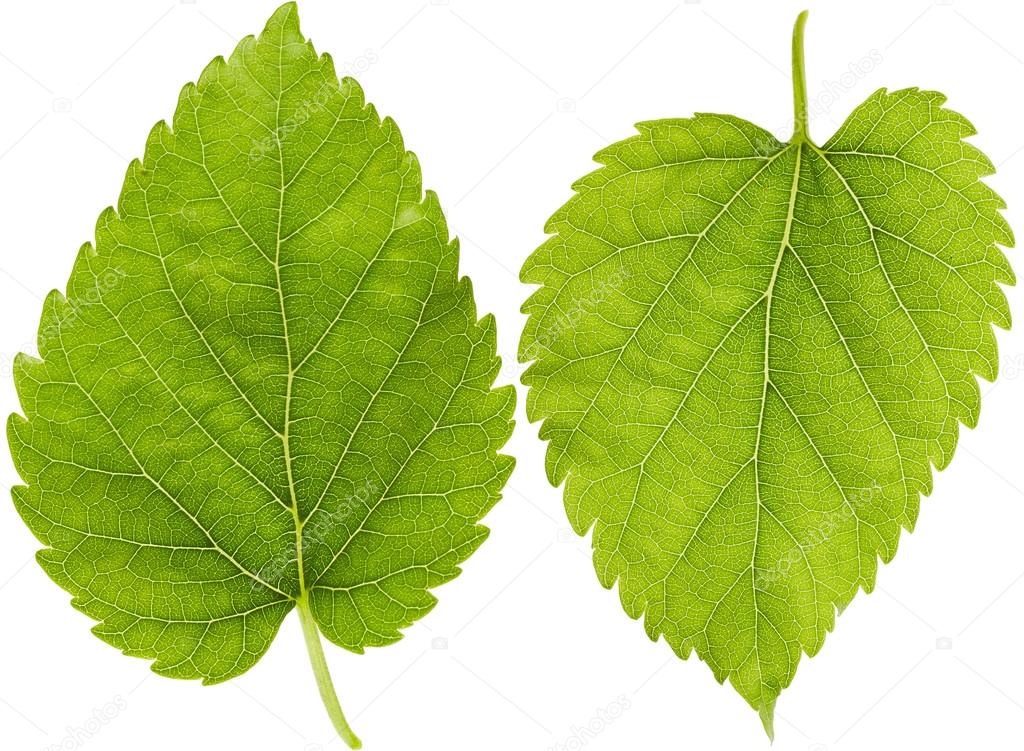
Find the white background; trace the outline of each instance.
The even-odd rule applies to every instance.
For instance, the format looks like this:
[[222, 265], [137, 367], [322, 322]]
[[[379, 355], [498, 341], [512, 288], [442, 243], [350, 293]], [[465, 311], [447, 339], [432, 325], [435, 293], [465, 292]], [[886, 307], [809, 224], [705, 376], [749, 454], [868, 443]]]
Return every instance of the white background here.
[[[594, 168], [590, 156], [603, 145], [631, 134], [633, 121], [708, 111], [735, 113], [788, 137], [791, 115], [789, 32], [799, 6], [791, 2], [598, 2], [575, 0], [345, 2], [302, 1], [302, 29], [345, 70], [354, 72], [381, 113], [394, 115], [463, 244], [462, 270], [473, 278], [480, 308], [497, 314], [505, 384], [519, 380], [514, 356], [526, 294], [515, 273], [542, 236], [544, 220], [570, 196], [570, 182]], [[343, 704], [370, 751], [406, 749], [768, 749], [759, 720], [732, 689], [720, 687], [698, 659], [680, 661], [623, 614], [616, 595], [599, 587], [589, 559], [589, 543], [568, 531], [559, 495], [543, 477], [543, 447], [523, 415], [521, 388], [518, 428], [506, 450], [519, 459], [503, 500], [486, 520], [493, 533], [456, 581], [439, 589], [440, 604], [396, 645], [360, 656], [326, 647]], [[881, 570], [875, 594], [857, 596], [816, 658], [805, 661], [778, 704], [776, 749], [1021, 748], [1024, 743], [1024, 559], [1020, 423], [1024, 410], [1024, 324], [1000, 336], [1002, 380], [985, 392], [980, 427], [963, 433], [956, 457], [924, 504], [916, 532], [904, 536], [895, 562]], [[116, 199], [127, 164], [156, 120], [170, 117], [181, 86], [243, 35], [260, 31], [277, 2], [138, 0], [96, 3], [34, 1], [5, 5], [0, 30], [0, 229], [1, 408], [18, 410], [9, 370], [15, 351], [31, 351], [43, 295], [64, 284], [79, 244], [91, 237], [98, 212]], [[0, 506], [0, 748], [340, 750], [316, 692], [294, 614], [267, 655], [249, 674], [215, 688], [164, 679], [92, 637], [89, 622], [31, 560], [38, 546], [7, 501]], [[855, 105], [877, 87], [939, 88], [979, 128], [974, 140], [1000, 168], [990, 182], [1009, 203], [1009, 222], [1024, 232], [1024, 75], [1023, 12], [1015, 2], [811, 2], [806, 56], [815, 140], [822, 143]], [[881, 60], [867, 72], [851, 76], [849, 66], [873, 55]], [[0, 483], [18, 482], [9, 461], [2, 459]], [[1015, 319], [1023, 319], [1024, 297], [1010, 289]], [[92, 722], [95, 710], [115, 716]]]

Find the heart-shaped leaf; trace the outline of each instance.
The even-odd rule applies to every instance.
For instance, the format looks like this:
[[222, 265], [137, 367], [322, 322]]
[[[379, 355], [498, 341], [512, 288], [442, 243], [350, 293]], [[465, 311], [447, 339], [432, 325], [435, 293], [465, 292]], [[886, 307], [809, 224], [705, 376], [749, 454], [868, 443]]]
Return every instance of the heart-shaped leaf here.
[[685, 659], [693, 650], [758, 710], [770, 735], [776, 697], [791, 682], [802, 653], [814, 655], [858, 589], [872, 590], [878, 562], [894, 557], [901, 528], [913, 528], [921, 496], [932, 489], [932, 467], [945, 468], [954, 451], [959, 423], [975, 426], [980, 405], [976, 376], [994, 379], [998, 360], [992, 324], [1009, 327], [1009, 309], [998, 283], [1013, 283], [1013, 274], [997, 245], [1013, 244], [999, 198], [979, 180], [994, 170], [988, 159], [963, 139], [975, 133], [965, 118], [943, 107], [943, 95], [914, 89], [873, 94], [822, 147], [808, 137], [800, 15], [794, 34], [795, 134], [787, 144], [739, 117], [711, 114], [641, 123], [638, 135], [608, 147], [595, 157], [603, 166], [575, 184], [576, 195], [548, 221], [549, 239], [525, 262], [522, 281], [542, 285], [523, 307], [530, 317], [521, 342], [520, 360], [535, 361], [526, 373], [528, 417], [543, 422], [549, 479], [563, 490], [569, 518], [580, 535], [593, 530], [594, 563], [603, 586], [617, 585], [624, 609]]

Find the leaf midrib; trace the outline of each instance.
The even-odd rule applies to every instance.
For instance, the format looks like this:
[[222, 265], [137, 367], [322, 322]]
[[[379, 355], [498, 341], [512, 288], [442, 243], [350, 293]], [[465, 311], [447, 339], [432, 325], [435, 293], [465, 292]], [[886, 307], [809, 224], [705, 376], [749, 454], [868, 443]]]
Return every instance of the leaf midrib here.
[[[654, 310], [687, 264], [700, 243], [734, 203], [776, 160], [788, 151], [791, 146], [787, 145], [764, 161], [735, 192], [696, 237], [689, 250], [669, 279], [663, 286], [623, 344], [612, 351], [616, 351], [616, 358], [608, 369], [606, 378], [600, 387], [595, 392], [570, 433], [570, 441], [584, 423], [608, 385], [611, 375], [621, 362], [627, 348], [636, 338], [640, 329], [652, 314]], [[667, 428], [652, 445], [651, 453], [664, 437]], [[567, 444], [561, 456], [567, 456], [571, 447]], [[650, 452], [641, 462], [641, 470], [649, 457]], [[628, 524], [628, 516], [622, 527], [623, 532]], [[635, 502], [634, 496], [630, 511]]]
[[[651, 304], [626, 341], [618, 350], [618, 357], [609, 369], [609, 377], [597, 392], [577, 424], [582, 425], [587, 415], [599, 398], [624, 352], [690, 259], [698, 244], [733, 204], [758, 177], [763, 174], [774, 161], [796, 146], [799, 154], [800, 144], [791, 144], [786, 145], [764, 162], [737, 190], [709, 222], [695, 240], [686, 256]], [[771, 292], [782, 253], [780, 249], [768, 289], [738, 317], [719, 343], [705, 359], [664, 428], [639, 463], [639, 472], [635, 489], [624, 520], [619, 527], [619, 534], [612, 549], [618, 550], [622, 537], [629, 526], [636, 504], [647, 461], [662, 442], [688, 400], [690, 394], [701, 376], [734, 330]], [[788, 239], [790, 226], [792, 221], [792, 209], [791, 205], [782, 243], [783, 248]], [[799, 170], [799, 157], [789, 202], [793, 205]]]
[[[765, 301], [764, 361], [762, 395], [757, 433], [752, 457], [754, 474], [755, 496], [755, 514], [750, 566], [752, 599], [754, 611], [753, 636], [753, 648], [758, 674], [758, 682], [763, 692], [765, 686], [758, 643], [758, 624], [761, 614], [758, 604], [757, 578], [754, 574], [759, 540], [762, 503], [761, 497], [760, 466], [759, 458], [769, 386], [771, 382], [770, 370], [771, 315], [774, 289], [786, 250], [791, 249], [790, 240], [795, 213], [796, 198], [799, 191], [799, 181], [804, 144], [803, 139], [794, 140], [796, 154], [784, 229], [771, 277], [763, 296]], [[776, 519], [777, 523], [788, 533], [788, 529]], [[770, 510], [765, 507], [765, 511], [774, 518]], [[815, 584], [815, 601], [817, 596]]]
[[292, 515], [295, 528], [296, 558], [298, 576], [299, 594], [290, 598], [296, 602], [305, 600], [307, 593], [305, 583], [302, 540], [303, 522], [300, 517], [294, 479], [290, 446], [290, 419], [294, 377], [293, 359], [282, 283], [280, 259], [282, 242], [281, 233], [284, 215], [285, 175], [283, 150], [280, 135], [281, 102], [284, 90], [283, 75], [283, 31], [278, 46], [278, 94], [275, 98], [275, 125], [273, 133], [277, 151], [279, 172], [278, 201], [278, 212], [275, 235], [275, 249], [273, 262], [282, 324], [282, 332], [286, 353], [287, 375], [283, 417], [283, 428], [280, 434]]

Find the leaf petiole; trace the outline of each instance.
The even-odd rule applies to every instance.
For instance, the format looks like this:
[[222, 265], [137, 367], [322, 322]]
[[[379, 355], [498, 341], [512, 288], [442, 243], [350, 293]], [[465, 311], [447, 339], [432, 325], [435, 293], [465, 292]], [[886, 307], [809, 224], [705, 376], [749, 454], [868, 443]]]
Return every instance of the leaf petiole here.
[[299, 616], [308, 653], [321, 697], [333, 724], [339, 735], [351, 749], [361, 749], [362, 743], [349, 726], [342, 710], [334, 687], [321, 643], [319, 631], [309, 606], [308, 593], [304, 592], [296, 601]]
[[794, 132], [792, 141], [803, 140], [809, 140], [808, 127], [808, 112], [806, 78], [804, 64], [804, 28], [809, 11], [804, 10], [798, 16], [794, 26], [792, 42], [792, 77], [794, 97]]

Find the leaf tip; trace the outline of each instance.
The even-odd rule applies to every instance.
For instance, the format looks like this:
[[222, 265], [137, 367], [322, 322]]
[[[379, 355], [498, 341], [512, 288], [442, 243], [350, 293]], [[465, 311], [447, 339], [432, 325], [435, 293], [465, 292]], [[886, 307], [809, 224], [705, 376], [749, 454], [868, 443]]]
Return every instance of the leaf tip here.
[[290, 2], [285, 2], [276, 9], [268, 21], [267, 27], [285, 27], [285, 26], [298, 28], [298, 4], [293, 0], [288, 1]]
[[774, 742], [774, 721], [775, 699], [762, 703], [758, 710], [759, 715], [766, 733], [770, 741]]

